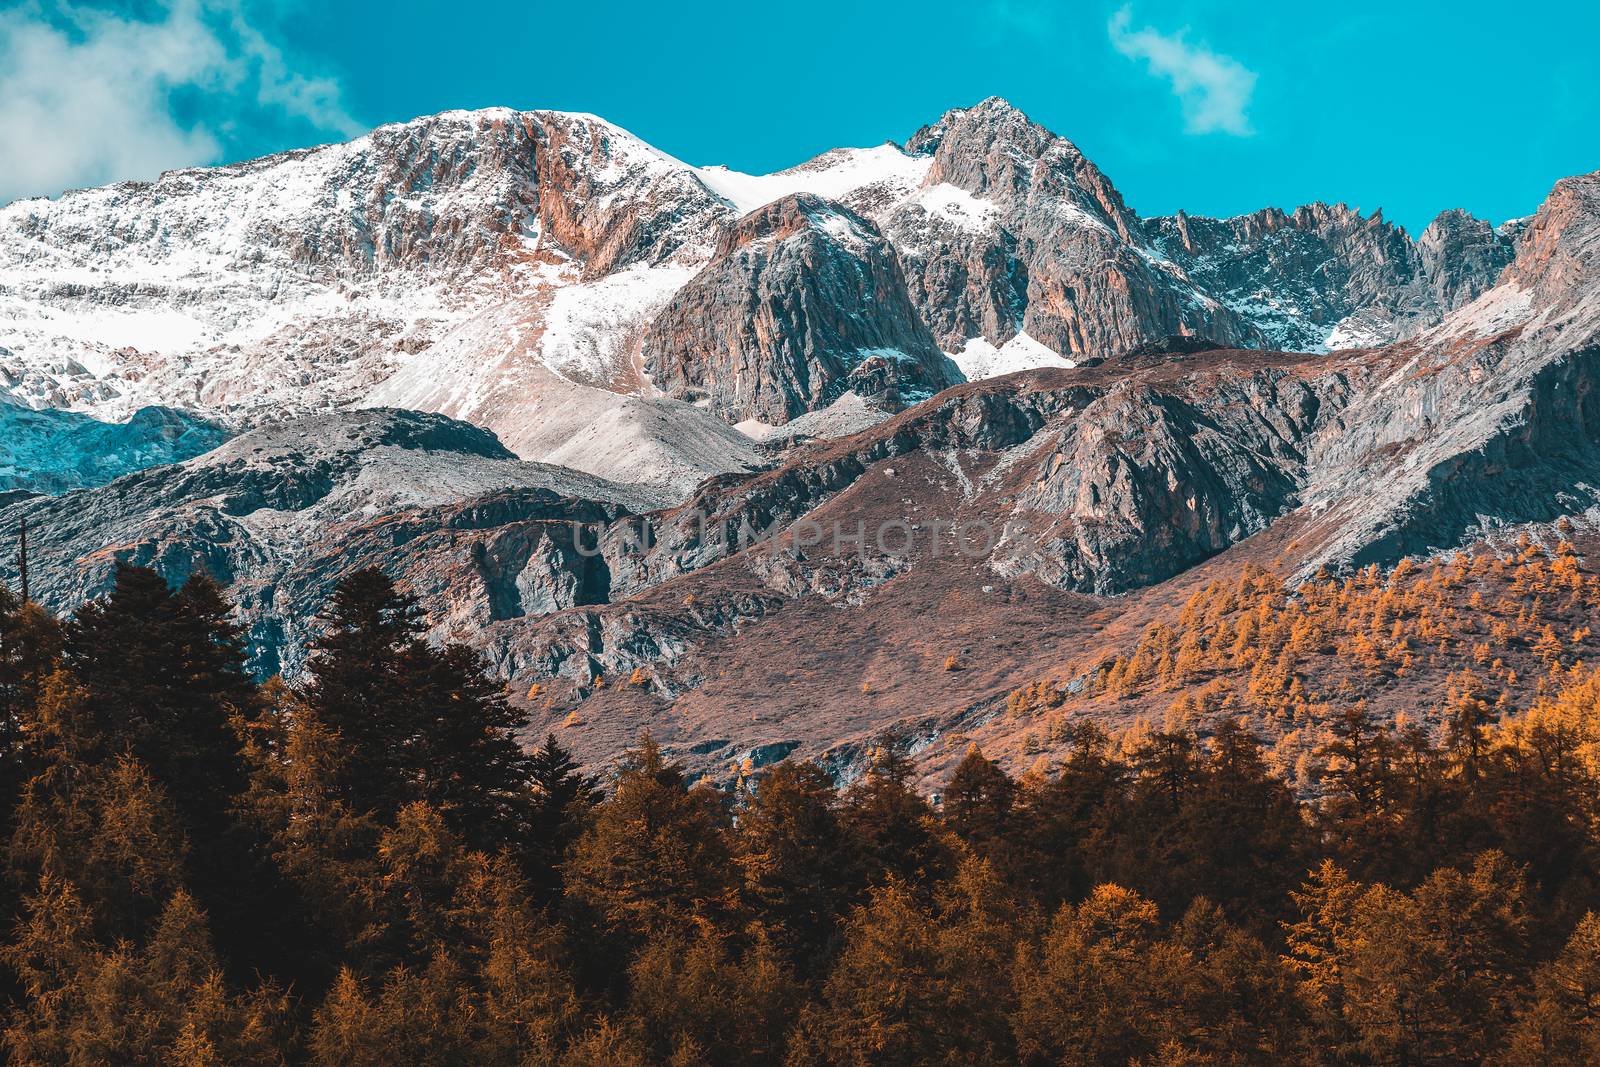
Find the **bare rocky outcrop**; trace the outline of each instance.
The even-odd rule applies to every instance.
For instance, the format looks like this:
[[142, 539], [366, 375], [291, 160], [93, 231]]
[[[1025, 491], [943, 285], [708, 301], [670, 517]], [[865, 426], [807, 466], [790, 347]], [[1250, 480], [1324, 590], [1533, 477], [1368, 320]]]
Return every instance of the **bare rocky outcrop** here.
[[1141, 223], [1105, 175], [1069, 141], [1047, 130], [996, 97], [971, 108], [955, 110], [911, 137], [905, 150], [932, 158], [924, 189], [952, 188], [985, 206], [983, 212], [955, 214], [937, 209], [945, 198], [915, 197], [892, 212], [883, 225], [902, 253], [918, 301], [948, 351], [976, 335], [1000, 346], [1022, 330], [1059, 353], [1116, 353], [1168, 335], [1200, 334], [1225, 343], [1242, 343], [1254, 338], [1249, 326], [1146, 253]]
[[601, 277], [636, 264], [659, 265], [681, 255], [695, 263], [724, 226], [731, 222], [734, 214], [683, 166], [618, 128], [593, 116], [537, 112], [521, 116], [531, 126], [534, 186], [539, 190], [538, 207], [539, 231], [546, 239], [557, 242], [582, 263], [586, 278]]
[[1154, 247], [1204, 290], [1254, 324], [1260, 341], [1270, 347], [1305, 350], [1373, 346], [1407, 337], [1434, 324], [1491, 286], [1512, 256], [1511, 242], [1484, 222], [1459, 211], [1443, 213], [1416, 242], [1377, 212], [1366, 217], [1345, 205], [1315, 203], [1289, 213], [1273, 208], [1224, 221], [1179, 215], [1148, 220], [1144, 225]]
[[1442, 315], [1474, 300], [1493, 285], [1515, 254], [1514, 239], [1459, 208], [1441, 213], [1423, 232], [1417, 242], [1422, 277], [1433, 294], [1434, 313]]
[[774, 425], [827, 405], [847, 390], [895, 404], [920, 400], [960, 379], [909, 301], [897, 256], [873, 223], [843, 206], [805, 193], [780, 199], [745, 216], [720, 239], [712, 261], [679, 292], [651, 325], [642, 342], [645, 366], [655, 386], [670, 395], [706, 404], [731, 422], [754, 419]]
[[[400, 577], [427, 600], [438, 636], [471, 636], [495, 620], [605, 600], [609, 585], [583, 531], [662, 504], [661, 495], [552, 467], [519, 461], [488, 432], [435, 414], [373, 410], [311, 417], [260, 427], [196, 458], [131, 474], [99, 488], [10, 502], [0, 512], [0, 529], [12, 530], [25, 518], [30, 528], [32, 592], [45, 605], [63, 611], [107, 590], [118, 562], [154, 567], [176, 583], [201, 570], [228, 586], [239, 607], [263, 674], [296, 667], [317, 616], [340, 576], [365, 566], [378, 566]], [[15, 582], [14, 559], [7, 557], [0, 580]]]

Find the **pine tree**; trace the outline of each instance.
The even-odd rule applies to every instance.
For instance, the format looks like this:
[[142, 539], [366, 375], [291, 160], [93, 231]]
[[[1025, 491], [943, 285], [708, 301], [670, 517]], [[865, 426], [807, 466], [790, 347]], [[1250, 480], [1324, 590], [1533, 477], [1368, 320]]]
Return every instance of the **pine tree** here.
[[601, 797], [596, 780], [582, 773], [576, 760], [549, 734], [543, 744], [528, 756], [527, 771], [530, 798], [523, 847], [525, 866], [538, 899], [546, 903], [558, 899], [562, 891], [561, 867]]
[[965, 841], [986, 855], [992, 855], [1002, 844], [1010, 828], [1016, 797], [1016, 784], [994, 763], [986, 758], [976, 746], [972, 746], [953, 772], [943, 792], [942, 810], [945, 823]]
[[371, 569], [355, 572], [339, 582], [328, 609], [325, 630], [313, 645], [313, 655], [307, 665], [309, 680], [302, 693], [306, 704], [322, 725], [335, 733], [340, 749], [339, 783], [344, 798], [355, 810], [390, 817], [418, 794], [414, 765], [421, 723], [409, 686], [408, 654], [424, 629], [416, 599], [400, 593], [383, 573]]
[[151, 569], [118, 564], [111, 593], [80, 608], [67, 629], [65, 661], [87, 694], [91, 720], [110, 754], [127, 751], [144, 762], [169, 793], [189, 831], [206, 838], [222, 832], [230, 805], [246, 781], [235, 720], [249, 713], [255, 690], [247, 672], [241, 635], [217, 586], [205, 575], [195, 575], [176, 593]]
[[1034, 775], [1020, 794], [1021, 838], [1026, 878], [1039, 905], [1049, 914], [1069, 900], [1081, 900], [1092, 889], [1091, 867], [1104, 866], [1091, 852], [1096, 843], [1110, 839], [1127, 800], [1129, 768], [1111, 754], [1110, 740], [1094, 723], [1073, 724], [1066, 739], [1068, 754], [1055, 778]]
[[1295, 921], [1284, 923], [1286, 961], [1298, 978], [1298, 995], [1318, 1031], [1320, 1047], [1331, 1056], [1338, 1056], [1353, 1043], [1353, 1031], [1346, 1018], [1346, 985], [1354, 937], [1357, 906], [1365, 889], [1331, 860], [1323, 860], [1299, 889], [1289, 893], [1299, 913]]
[[842, 824], [861, 851], [868, 879], [879, 883], [893, 876], [910, 885], [927, 884], [954, 870], [955, 864], [949, 836], [935, 818], [930, 804], [909, 786], [913, 766], [895, 741], [879, 746], [866, 773], [846, 792], [842, 814]]
[[1183, 1047], [1199, 1062], [1221, 1062], [1275, 1067], [1287, 1063], [1307, 1063], [1315, 1059], [1306, 1016], [1296, 999], [1294, 973], [1282, 958], [1270, 951], [1260, 940], [1227, 921], [1221, 909], [1204, 897], [1196, 898], [1173, 930], [1170, 940], [1194, 962], [1180, 974], [1180, 1000], [1200, 1023]]
[[510, 843], [527, 819], [529, 763], [512, 734], [524, 721], [507, 703], [502, 686], [487, 677], [477, 654], [460, 644], [434, 648], [421, 639], [424, 626], [415, 597], [398, 591], [383, 573], [368, 568], [342, 580], [331, 601], [325, 633], [316, 641], [303, 700], [322, 724], [334, 731], [340, 746], [339, 781], [345, 800], [356, 810], [390, 820], [406, 804], [420, 799], [439, 809], [476, 846], [495, 850]]
[[1576, 927], [1557, 958], [1538, 970], [1533, 998], [1521, 1012], [1509, 1040], [1506, 1061], [1512, 1067], [1576, 1067], [1600, 1062], [1600, 918], [1590, 912]]
[[173, 806], [145, 767], [132, 757], [85, 765], [54, 749], [45, 769], [29, 783], [18, 811], [17, 828], [5, 854], [9, 874], [30, 892], [51, 879], [70, 879], [78, 897], [90, 911], [96, 940], [137, 939], [169, 898], [185, 887], [184, 869], [188, 846]]
[[[42, 697], [59, 666], [63, 637], [59, 623], [36, 604], [22, 602], [0, 584], [0, 842], [9, 841], [15, 829], [17, 811], [25, 785], [39, 769], [39, 746], [29, 738], [29, 730], [37, 732]], [[19, 904], [12, 879], [0, 879], [0, 924], [8, 924], [18, 912]]]
[[221, 1062], [245, 1064], [282, 1063], [288, 1005], [266, 985], [236, 994], [225, 980], [206, 917], [184, 886], [184, 847], [177, 814], [143, 767], [130, 756], [89, 764], [76, 763], [64, 748], [54, 747], [45, 768], [29, 785], [7, 861], [10, 874], [28, 885], [24, 917], [4, 955], [26, 994], [7, 1026], [6, 1041], [17, 1062], [161, 1064]]
[[527, 824], [532, 797], [529, 791], [529, 758], [515, 738], [515, 731], [525, 724], [525, 717], [508, 704], [503, 683], [488, 676], [479, 653], [461, 644], [449, 644], [438, 649], [418, 641], [408, 651], [404, 671], [418, 722], [410, 776], [418, 782], [417, 797], [438, 808], [473, 847], [494, 851], [513, 843]]
[[1014, 1061], [1005, 1027], [1004, 968], [975, 967], [973, 959], [961, 950], [968, 941], [948, 938], [948, 929], [903, 887], [893, 882], [873, 891], [867, 904], [856, 910], [848, 923], [844, 946], [818, 1000], [799, 1019], [789, 1062], [796, 1067], [825, 1064], [858, 1067], [873, 1065], [997, 1064]]
[[1487, 746], [1486, 729], [1498, 719], [1494, 706], [1490, 703], [1479, 680], [1469, 671], [1454, 679], [1446, 712], [1446, 748], [1464, 777], [1471, 781], [1480, 774]]
[[1364, 705], [1355, 703], [1336, 715], [1329, 727], [1332, 737], [1315, 754], [1323, 768], [1321, 775], [1327, 793], [1320, 811], [1321, 821], [1345, 861], [1364, 874], [1383, 869], [1395, 859], [1401, 830], [1395, 813], [1394, 744], [1389, 732], [1376, 726]]
[[862, 878], [853, 838], [841, 829], [837, 792], [829, 774], [811, 762], [783, 762], [767, 770], [739, 814], [736, 861], [743, 878], [743, 896], [791, 962], [808, 975], [819, 965], [845, 907], [855, 900]]
[[661, 1062], [739, 1065], [779, 1064], [783, 1060], [786, 1033], [796, 1009], [797, 988], [778, 952], [759, 927], [750, 938], [731, 938], [704, 926], [691, 935], [669, 933], [649, 940], [629, 967], [629, 1004], [643, 1034]]
[[720, 923], [736, 904], [727, 813], [718, 795], [706, 786], [690, 787], [681, 766], [667, 762], [655, 741], [647, 733], [624, 760], [612, 795], [596, 809], [592, 823], [578, 841], [564, 868], [568, 897], [597, 916], [602, 928], [626, 942], [635, 943], [705, 922]]
[[41, 691], [47, 678], [58, 668], [64, 644], [64, 634], [60, 623], [36, 604], [19, 600], [4, 585], [0, 585], [0, 760], [4, 761], [4, 778], [0, 780], [5, 802], [11, 803], [26, 776], [21, 736], [28, 723], [36, 717]]
[[1353, 1024], [1361, 1051], [1382, 1061], [1480, 1063], [1514, 1019], [1518, 991], [1529, 967], [1527, 898], [1523, 876], [1496, 852], [1479, 855], [1468, 872], [1443, 867], [1408, 895], [1381, 885], [1367, 890], [1356, 907], [1348, 934], [1345, 1013]]
[[1015, 972], [1017, 1005], [1012, 1022], [1023, 1063], [1122, 1064], [1151, 1060], [1171, 1040], [1188, 1037], [1200, 1025], [1183, 1000], [1184, 981], [1194, 964], [1186, 951], [1162, 939], [1156, 905], [1119, 885], [1099, 885], [1080, 907], [1063, 906], [1040, 944], [1019, 949]]

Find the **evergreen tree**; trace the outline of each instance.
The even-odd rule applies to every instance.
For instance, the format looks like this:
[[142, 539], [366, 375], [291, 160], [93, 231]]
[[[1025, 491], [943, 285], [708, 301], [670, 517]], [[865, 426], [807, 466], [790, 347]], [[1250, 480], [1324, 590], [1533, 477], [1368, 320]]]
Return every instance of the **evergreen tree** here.
[[[377, 887], [382, 878], [376, 854], [382, 828], [370, 813], [355, 811], [344, 799], [338, 780], [342, 748], [312, 710], [282, 683], [270, 682], [264, 689], [261, 713], [249, 726], [245, 752], [252, 768], [251, 785], [241, 806], [276, 892], [270, 911], [258, 920], [263, 935], [273, 934], [281, 948], [282, 963], [272, 969], [301, 990], [326, 990], [343, 964], [365, 959], [384, 930]], [[266, 920], [278, 917], [276, 927]]]
[[640, 1030], [660, 1062], [730, 1065], [782, 1063], [786, 1033], [795, 1010], [798, 990], [775, 948], [758, 928], [752, 938], [732, 938], [704, 926], [692, 935], [669, 933], [646, 942], [629, 969], [629, 1003]]
[[421, 723], [409, 686], [410, 652], [424, 629], [416, 599], [397, 591], [390, 580], [378, 570], [370, 569], [353, 573], [340, 582], [328, 607], [324, 632], [316, 639], [307, 668], [309, 680], [303, 691], [305, 703], [321, 724], [334, 733], [341, 750], [337, 777], [343, 798], [358, 812], [372, 811], [387, 819], [418, 794], [414, 767]]
[[1068, 754], [1055, 778], [1031, 774], [1024, 778], [1020, 792], [1020, 830], [1026, 878], [1040, 907], [1050, 914], [1065, 902], [1083, 900], [1093, 886], [1090, 868], [1104, 866], [1092, 852], [1099, 842], [1113, 841], [1127, 802], [1130, 768], [1111, 755], [1109, 737], [1091, 722], [1073, 725], [1068, 738]]
[[862, 878], [853, 838], [841, 828], [836, 787], [826, 772], [811, 762], [782, 762], [763, 774], [739, 815], [736, 859], [742, 876], [745, 899], [793, 964], [808, 975], [820, 965], [846, 906], [855, 898]]
[[1169, 1043], [1188, 1038], [1200, 1025], [1184, 998], [1187, 977], [1194, 965], [1187, 951], [1163, 939], [1155, 904], [1115, 884], [1099, 885], [1080, 907], [1063, 906], [1040, 945], [1024, 945], [1018, 954], [1015, 970], [1017, 1005], [1012, 1021], [1022, 1064], [1122, 1065], [1151, 1060]]
[[1010, 829], [1017, 792], [1016, 784], [974, 745], [955, 768], [944, 790], [942, 811], [945, 822], [958, 836], [985, 855], [991, 855], [1000, 849]]
[[[15, 830], [17, 811], [26, 784], [39, 769], [38, 729], [41, 701], [59, 666], [64, 634], [58, 622], [36, 604], [22, 602], [0, 584], [0, 842], [9, 841]], [[0, 878], [0, 927], [8, 926], [19, 913], [20, 900], [14, 880]]]
[[1321, 824], [1344, 861], [1365, 875], [1381, 875], [1391, 869], [1398, 853], [1402, 830], [1395, 807], [1394, 744], [1389, 732], [1376, 726], [1364, 705], [1354, 705], [1337, 714], [1330, 726], [1331, 740], [1316, 751], [1327, 793], [1319, 812]]
[[3, 955], [25, 992], [7, 1026], [6, 1039], [16, 1062], [171, 1064], [282, 1062], [287, 1007], [282, 997], [265, 985], [237, 993], [224, 976], [205, 915], [186, 888], [186, 843], [181, 820], [164, 790], [134, 756], [101, 759], [99, 743], [85, 743], [91, 697], [62, 672], [44, 684], [36, 726], [41, 768], [26, 788], [6, 860], [8, 874], [25, 892], [24, 917]]
[[515, 738], [515, 731], [525, 724], [525, 717], [508, 704], [503, 683], [487, 674], [479, 653], [461, 644], [448, 644], [439, 649], [418, 641], [409, 648], [403, 668], [416, 718], [414, 766], [407, 770], [417, 783], [416, 797], [438, 808], [472, 847], [495, 851], [515, 843], [530, 819], [529, 758]]
[[527, 818], [529, 763], [512, 735], [524, 720], [507, 704], [502, 686], [486, 676], [476, 653], [459, 644], [434, 648], [421, 639], [423, 625], [415, 597], [400, 592], [380, 571], [369, 569], [353, 573], [339, 584], [330, 606], [326, 631], [316, 643], [303, 700], [322, 724], [334, 731], [342, 750], [338, 775], [343, 796], [353, 809], [390, 819], [406, 804], [420, 799], [439, 809], [476, 846], [495, 850], [510, 843]]
[[1186, 1052], [1200, 1061], [1271, 1067], [1288, 1063], [1304, 1063], [1314, 1058], [1306, 1017], [1297, 1003], [1293, 970], [1257, 938], [1225, 920], [1221, 909], [1203, 897], [1197, 898], [1173, 931], [1171, 939], [1193, 961], [1183, 974], [1182, 1000], [1199, 1024], [1184, 1044]]
[[208, 838], [223, 832], [231, 804], [246, 782], [236, 721], [250, 712], [255, 689], [247, 671], [241, 634], [229, 618], [231, 610], [213, 581], [201, 573], [194, 576], [176, 593], [151, 569], [118, 564], [111, 593], [80, 608], [67, 629], [65, 661], [87, 694], [91, 720], [108, 753], [129, 752], [146, 764], [168, 792], [190, 832]]
[[1513, 1067], [1576, 1067], [1600, 1063], [1600, 918], [1591, 912], [1577, 925], [1558, 957], [1538, 970], [1532, 999], [1521, 1013], [1510, 1036], [1506, 1062]]
[[720, 925], [737, 905], [727, 812], [716, 791], [704, 786], [690, 787], [681, 766], [667, 762], [655, 741], [647, 733], [625, 759], [611, 796], [597, 808], [590, 826], [578, 840], [564, 868], [568, 897], [596, 917], [602, 929], [632, 945], [707, 922]]
[[64, 644], [64, 633], [58, 621], [33, 602], [24, 603], [0, 584], [0, 803], [5, 803], [7, 813], [29, 772], [23, 746], [23, 731], [34, 718], [45, 681], [58, 668]]
[[1299, 889], [1290, 894], [1299, 914], [1293, 922], [1285, 923], [1286, 962], [1297, 977], [1297, 994], [1316, 1030], [1316, 1044], [1327, 1058], [1337, 1061], [1352, 1045], [1355, 1037], [1346, 1012], [1346, 987], [1351, 961], [1356, 909], [1366, 889], [1339, 867], [1325, 858]]
[[529, 794], [528, 823], [524, 836], [525, 864], [537, 898], [546, 903], [558, 899], [562, 891], [561, 866], [602, 796], [595, 779], [582, 773], [576, 760], [549, 734], [543, 744], [529, 755], [527, 767]]
[[1155, 734], [1135, 752], [1136, 776], [1125, 819], [1107, 830], [1093, 847], [1103, 856], [1099, 875], [1148, 893], [1168, 912], [1182, 913], [1195, 896], [1205, 896], [1240, 915], [1264, 923], [1275, 919], [1310, 854], [1309, 832], [1298, 806], [1283, 781], [1269, 774], [1256, 739], [1231, 718], [1220, 723], [1208, 749], [1202, 751], [1193, 735], [1175, 732]]
[[925, 799], [910, 788], [912, 766], [897, 742], [888, 742], [878, 747], [866, 772], [845, 794], [841, 823], [862, 854], [868, 881], [880, 884], [893, 877], [910, 886], [926, 886], [955, 870], [953, 843]]
[[899, 884], [892, 882], [872, 891], [869, 901], [855, 912], [847, 925], [845, 944], [818, 998], [799, 1019], [789, 1062], [796, 1067], [827, 1064], [842, 1067], [997, 1064], [1015, 1061], [1005, 1023], [1008, 991], [1004, 989], [1004, 939], [996, 939], [989, 953], [973, 956], [974, 938], [951, 934], [964, 915], [943, 923]]
[[419, 801], [406, 806], [376, 846], [379, 876], [370, 882], [377, 928], [352, 950], [315, 1016], [310, 1041], [313, 1063], [387, 1064], [401, 1048], [409, 1061], [514, 1066], [560, 1063], [559, 1049], [579, 1024], [579, 1004], [560, 957], [559, 937], [541, 921], [511, 863], [467, 850], [437, 811]]
[[1518, 991], [1529, 968], [1527, 899], [1522, 875], [1497, 852], [1478, 856], [1468, 873], [1444, 867], [1407, 895], [1382, 885], [1369, 889], [1357, 904], [1347, 935], [1346, 1014], [1356, 1030], [1360, 1050], [1382, 1061], [1482, 1063], [1514, 1018]]

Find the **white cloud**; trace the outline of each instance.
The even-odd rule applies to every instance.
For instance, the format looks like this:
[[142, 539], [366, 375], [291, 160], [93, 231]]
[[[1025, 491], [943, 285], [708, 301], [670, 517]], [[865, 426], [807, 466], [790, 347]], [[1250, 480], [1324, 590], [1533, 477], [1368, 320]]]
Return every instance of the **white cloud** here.
[[[223, 149], [222, 132], [233, 116], [249, 110], [270, 118], [295, 120], [327, 132], [349, 136], [361, 129], [340, 104], [337, 84], [293, 72], [281, 49], [250, 24], [237, 0], [167, 0], [154, 20], [133, 19], [75, 5], [45, 7], [35, 2], [0, 14], [0, 202], [124, 179], [153, 177], [162, 170], [219, 161]], [[204, 106], [191, 109], [199, 116], [185, 120], [175, 115], [174, 104], [181, 94], [193, 94]]]
[[1202, 45], [1189, 44], [1185, 31], [1165, 35], [1149, 27], [1133, 30], [1131, 7], [1124, 7], [1109, 19], [1108, 34], [1117, 51], [1130, 58], [1143, 61], [1151, 74], [1166, 79], [1181, 102], [1187, 130], [1192, 133], [1223, 132], [1244, 137], [1253, 133], [1247, 113], [1258, 75], [1230, 57], [1216, 53]]

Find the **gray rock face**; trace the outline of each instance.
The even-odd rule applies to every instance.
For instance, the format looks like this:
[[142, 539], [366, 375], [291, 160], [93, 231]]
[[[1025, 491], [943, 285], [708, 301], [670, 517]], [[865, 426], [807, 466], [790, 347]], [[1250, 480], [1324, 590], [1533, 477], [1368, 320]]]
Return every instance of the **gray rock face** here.
[[[1309, 349], [1373, 346], [1415, 334], [1488, 287], [1509, 257], [1517, 227], [1496, 231], [1459, 213], [1445, 214], [1416, 242], [1380, 219], [1322, 205], [1227, 220], [1138, 218], [1105, 175], [1073, 145], [997, 98], [949, 112], [899, 146], [835, 150], [779, 175], [741, 175], [683, 164], [596, 116], [500, 108], [443, 114], [382, 127], [355, 141], [0, 207], [0, 391], [30, 408], [68, 409], [117, 422], [152, 404], [184, 409], [237, 429], [286, 416], [365, 405], [426, 409], [489, 427], [522, 456], [635, 479], [648, 466], [681, 491], [697, 476], [745, 469], [743, 443], [709, 412], [691, 432], [657, 432], [651, 390], [702, 398], [724, 419], [780, 422], [823, 406], [847, 388], [894, 406], [956, 380], [941, 351], [977, 376], [1127, 352], [1175, 336], [1243, 347]], [[621, 450], [597, 444], [624, 425], [637, 435]]]
[[[870, 606], [907, 583], [934, 581], [941, 565], [924, 540], [906, 554], [857, 543], [831, 549], [824, 531], [837, 522], [971, 523], [1002, 532], [982, 557], [983, 571], [1018, 588], [1030, 580], [1085, 594], [1120, 594], [1159, 584], [1210, 557], [1287, 523], [1295, 532], [1264, 551], [1308, 574], [1323, 565], [1346, 568], [1453, 548], [1510, 523], [1543, 522], [1600, 508], [1600, 419], [1589, 400], [1600, 388], [1600, 174], [1564, 182], [1529, 226], [1503, 282], [1406, 345], [1307, 357], [1216, 350], [1169, 356], [1155, 350], [1075, 370], [1042, 370], [958, 387], [849, 439], [801, 448], [771, 472], [709, 481], [681, 508], [646, 515], [601, 534], [613, 603], [498, 628], [484, 637], [501, 667], [519, 681], [564, 681], [584, 698], [590, 679], [638, 673], [670, 698], [703, 684], [696, 651], [729, 646], [746, 628], [776, 626], [797, 601]], [[875, 622], [911, 640], [918, 619]], [[767, 534], [754, 544], [740, 538], [748, 530]]]
[[1173, 391], [1130, 380], [1116, 383], [1064, 424], [1033, 482], [1017, 496], [1017, 510], [1035, 517], [1012, 526], [1013, 542], [993, 560], [996, 572], [1009, 576], [1031, 574], [1054, 585], [1086, 592], [1117, 593], [1161, 581], [1262, 530], [1298, 503], [1303, 481], [1303, 452], [1307, 438], [1334, 415], [1345, 397], [1338, 378], [1305, 380], [1291, 371], [1265, 368], [1249, 373], [1211, 379], [1212, 388]]
[[[66, 408], [115, 422], [150, 404], [182, 408], [238, 429], [274, 419], [345, 407], [386, 405], [435, 410], [490, 427], [529, 458], [546, 458], [566, 445], [635, 420], [637, 377], [626, 351], [639, 326], [709, 255], [720, 231], [738, 215], [686, 167], [593, 116], [491, 109], [448, 113], [379, 128], [363, 138], [229, 166], [173, 171], [150, 183], [129, 183], [0, 206], [0, 392], [31, 408]], [[740, 470], [738, 441], [716, 448], [717, 428], [639, 441], [634, 454], [658, 454], [657, 470]]]
[[637, 264], [659, 265], [686, 251], [696, 257], [736, 215], [685, 168], [605, 122], [547, 111], [520, 114], [517, 119], [529, 130], [540, 234], [557, 243], [583, 263], [585, 277], [598, 278]]
[[1252, 325], [1251, 340], [1267, 347], [1296, 350], [1375, 345], [1406, 337], [1432, 325], [1491, 286], [1513, 255], [1510, 241], [1462, 211], [1447, 212], [1433, 222], [1416, 243], [1379, 213], [1365, 217], [1343, 205], [1318, 204], [1301, 207], [1291, 213], [1270, 209], [1223, 221], [1179, 215], [1148, 220], [1143, 226], [1155, 250], [1179, 266], [1199, 286]]
[[1421, 274], [1432, 293], [1436, 312], [1447, 312], [1471, 302], [1492, 286], [1506, 266], [1513, 260], [1515, 250], [1513, 238], [1462, 210], [1457, 209], [1441, 213], [1423, 232], [1418, 240]]
[[656, 387], [673, 396], [705, 403], [730, 422], [753, 418], [774, 425], [823, 407], [847, 390], [892, 402], [920, 400], [960, 379], [953, 365], [943, 356], [910, 301], [896, 255], [873, 223], [845, 207], [805, 193], [783, 198], [749, 214], [721, 238], [711, 263], [681, 289], [648, 329], [643, 342], [644, 364]]
[[916, 299], [943, 347], [953, 351], [974, 335], [1000, 346], [1021, 330], [1061, 353], [1114, 353], [1169, 335], [1200, 334], [1225, 343], [1241, 343], [1252, 338], [1248, 325], [1202, 294], [1177, 271], [1146, 254], [1142, 224], [1104, 174], [1071, 143], [1032, 122], [997, 97], [968, 109], [953, 111], [906, 142], [906, 151], [932, 159], [923, 187], [951, 186], [991, 207], [982, 224], [951, 225], [929, 210], [926, 198], [912, 199], [885, 219], [885, 231], [901, 251]]
[[[1141, 221], [1104, 174], [1070, 142], [1039, 126], [1002, 101], [995, 99], [951, 113], [909, 139], [905, 151], [930, 158], [921, 192], [875, 212], [905, 266], [912, 297], [943, 349], [954, 352], [975, 336], [1001, 346], [1022, 330], [1060, 353], [1104, 357], [1172, 337], [1203, 337], [1224, 345], [1312, 351], [1386, 343], [1427, 328], [1489, 287], [1510, 259], [1513, 239], [1460, 212], [1445, 213], [1416, 242], [1377, 214], [1366, 218], [1342, 205], [1312, 204], [1287, 213], [1274, 208], [1226, 221], [1180, 215]], [[942, 189], [958, 190], [982, 209], [950, 212]]]
[[[433, 414], [371, 410], [319, 416], [261, 427], [184, 463], [141, 471], [95, 489], [8, 502], [0, 511], [0, 530], [12, 531], [26, 517], [30, 530], [33, 596], [48, 606], [63, 611], [107, 590], [117, 562], [154, 567], [175, 583], [202, 569], [229, 587], [250, 632], [259, 670], [268, 674], [298, 665], [318, 613], [340, 576], [373, 565], [400, 577], [428, 600], [437, 635], [467, 636], [497, 619], [564, 608], [606, 598], [606, 581], [593, 556], [579, 550], [583, 529], [662, 504], [661, 497], [559, 468], [519, 461], [487, 431]], [[14, 556], [7, 552], [0, 580], [15, 583]]]

